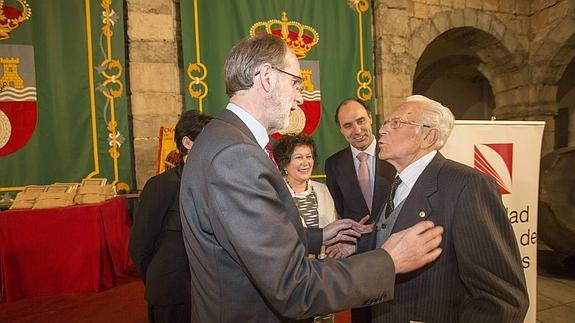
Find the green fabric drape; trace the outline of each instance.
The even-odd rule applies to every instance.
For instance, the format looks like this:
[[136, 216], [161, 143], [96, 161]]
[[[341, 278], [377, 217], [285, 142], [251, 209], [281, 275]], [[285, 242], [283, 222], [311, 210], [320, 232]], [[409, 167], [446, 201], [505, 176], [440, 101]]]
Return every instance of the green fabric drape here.
[[[23, 10], [19, 3], [27, 2], [31, 11], [31, 16], [9, 32], [9, 38], [0, 40], [0, 57], [20, 57], [21, 70], [28, 68], [27, 79], [36, 81], [24, 86], [35, 87], [37, 120], [28, 139], [22, 137], [22, 115], [10, 110], [10, 99], [3, 100], [0, 90], [0, 106], [4, 115], [4, 128], [9, 127], [10, 140], [23, 140], [18, 148], [11, 143], [13, 151], [2, 151], [0, 140], [0, 189], [5, 191], [31, 184], [50, 184], [56, 182], [78, 182], [87, 177], [106, 177], [109, 183], [115, 182], [120, 190], [133, 186], [132, 165], [126, 96], [123, 3], [117, 0], [105, 1], [28, 0], [24, 1], [4, 1], [3, 12], [17, 13]], [[26, 59], [25, 50], [31, 51], [33, 59]], [[5, 63], [0, 69], [4, 76], [8, 71]], [[29, 111], [28, 122], [33, 116], [33, 112]], [[13, 123], [6, 126], [6, 117]], [[28, 95], [27, 100], [34, 100]]]
[[[185, 75], [186, 95], [185, 100], [187, 109], [202, 109], [204, 113], [213, 115], [225, 108], [228, 99], [225, 93], [223, 74], [223, 65], [225, 58], [231, 47], [241, 39], [249, 35], [250, 27], [257, 22], [280, 19], [284, 11], [288, 20], [312, 27], [319, 33], [319, 41], [300, 62], [303, 68], [309, 65], [319, 67], [313, 73], [320, 76], [313, 84], [320, 89], [321, 104], [319, 112], [321, 116], [319, 124], [313, 133], [313, 137], [318, 147], [319, 165], [315, 170], [315, 174], [323, 174], [323, 161], [330, 155], [347, 145], [334, 121], [334, 112], [339, 102], [346, 98], [357, 96], [358, 83], [356, 77], [360, 67], [360, 35], [363, 35], [363, 57], [364, 69], [372, 74], [371, 8], [361, 14], [361, 27], [354, 2], [366, 7], [370, 1], [324, 0], [180, 0], [184, 61], [184, 73], [188, 72], [190, 64], [200, 63], [205, 65], [206, 71], [200, 70]], [[207, 90], [207, 96], [203, 98], [201, 107], [198, 99], [192, 96], [189, 90], [191, 82], [193, 91], [203, 93]], [[374, 86], [373, 80], [369, 86], [373, 92]], [[373, 106], [372, 102], [368, 101], [369, 106]]]

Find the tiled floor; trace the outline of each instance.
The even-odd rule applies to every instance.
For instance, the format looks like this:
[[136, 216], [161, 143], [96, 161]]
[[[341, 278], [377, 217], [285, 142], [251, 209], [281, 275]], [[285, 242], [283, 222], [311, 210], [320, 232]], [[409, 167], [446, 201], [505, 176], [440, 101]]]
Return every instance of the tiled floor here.
[[562, 262], [565, 260], [566, 256], [558, 254], [552, 251], [548, 250], [544, 246], [539, 248], [538, 255], [537, 303], [537, 322], [548, 323], [571, 323], [575, 322], [575, 268], [566, 266]]

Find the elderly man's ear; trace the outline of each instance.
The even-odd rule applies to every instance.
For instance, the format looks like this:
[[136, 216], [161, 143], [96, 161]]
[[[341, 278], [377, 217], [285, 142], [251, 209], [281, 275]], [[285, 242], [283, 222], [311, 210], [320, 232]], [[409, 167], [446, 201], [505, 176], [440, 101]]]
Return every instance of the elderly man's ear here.
[[439, 129], [435, 128], [430, 128], [426, 134], [424, 136], [422, 142], [422, 148], [425, 149], [435, 146], [439, 138]]

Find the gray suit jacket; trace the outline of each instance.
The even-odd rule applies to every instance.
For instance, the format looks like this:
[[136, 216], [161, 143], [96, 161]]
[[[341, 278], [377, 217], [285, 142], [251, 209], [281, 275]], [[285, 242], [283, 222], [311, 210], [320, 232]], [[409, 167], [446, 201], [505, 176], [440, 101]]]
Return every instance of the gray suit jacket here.
[[462, 164], [446, 159], [439, 152], [420, 176], [408, 196], [395, 224], [393, 232], [401, 231], [423, 220], [429, 220], [444, 227], [441, 255], [437, 261], [415, 272], [397, 277], [394, 301], [373, 306], [373, 322], [407, 322], [411, 320], [429, 322], [522, 322], [528, 307], [528, 300], [524, 275], [517, 244], [497, 187], [492, 180], [480, 172]]
[[329, 260], [322, 262], [309, 259], [306, 234], [291, 196], [278, 170], [241, 120], [230, 111], [225, 110], [206, 126], [194, 144], [184, 169], [180, 196], [183, 234], [190, 265], [192, 286], [192, 322], [279, 322], [333, 312], [355, 306], [371, 305], [392, 298], [395, 270], [390, 256], [381, 249], [341, 261]]

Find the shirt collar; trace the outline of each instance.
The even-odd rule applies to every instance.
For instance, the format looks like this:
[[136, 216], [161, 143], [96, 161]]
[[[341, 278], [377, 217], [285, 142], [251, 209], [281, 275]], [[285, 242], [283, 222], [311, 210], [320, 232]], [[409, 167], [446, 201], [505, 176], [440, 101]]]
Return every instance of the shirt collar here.
[[400, 173], [398, 175], [403, 183], [408, 186], [410, 190], [414, 185], [418, 178], [437, 153], [437, 150], [433, 150], [409, 165]]
[[251, 115], [239, 106], [230, 102], [226, 108], [232, 112], [239, 117], [242, 121], [248, 128], [255, 138], [257, 142], [263, 149], [269, 142], [269, 138], [266, 130], [264, 126]]
[[356, 148], [351, 145], [350, 146], [353, 157], [354, 157], [355, 160], [360, 152], [364, 152], [366, 153], [371, 157], [375, 157], [376, 141], [375, 137], [372, 134], [372, 143], [364, 150], [363, 151]]

